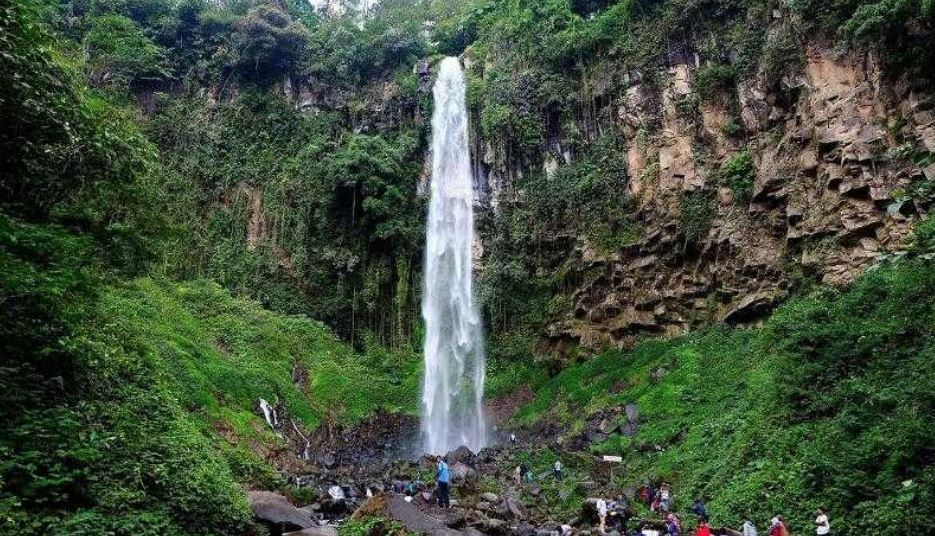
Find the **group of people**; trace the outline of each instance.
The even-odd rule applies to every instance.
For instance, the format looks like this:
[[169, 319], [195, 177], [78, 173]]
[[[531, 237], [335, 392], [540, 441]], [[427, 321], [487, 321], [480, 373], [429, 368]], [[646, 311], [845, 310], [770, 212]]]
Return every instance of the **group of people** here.
[[[672, 511], [672, 492], [670, 484], [664, 482], [657, 488], [651, 482], [639, 490], [638, 497], [651, 511], [664, 513], [665, 532], [666, 536], [680, 536], [682, 531], [681, 519]], [[615, 500], [609, 501], [598, 497], [595, 505], [599, 520], [599, 528], [602, 535], [606, 530], [608, 517], [615, 517], [614, 524], [621, 534], [626, 534], [627, 525], [632, 513], [623, 497], [619, 495]], [[445, 457], [438, 457], [436, 471], [437, 488], [436, 492], [437, 506], [450, 509], [450, 491], [451, 473]], [[709, 518], [707, 508], [702, 497], [697, 497], [691, 509], [699, 521], [695, 536], [714, 536], [709, 524]], [[829, 518], [824, 509], [817, 509], [815, 523], [816, 536], [828, 536], [831, 532]], [[791, 536], [783, 516], [777, 515], [770, 520], [768, 536]], [[412, 496], [426, 488], [419, 482], [403, 483], [397, 480], [394, 484], [394, 491]], [[525, 464], [521, 464], [514, 470], [514, 477], [518, 485], [533, 481], [532, 473]], [[749, 516], [745, 516], [742, 528], [742, 536], [758, 536], [758, 531]], [[659, 536], [659, 531], [651, 530], [642, 527], [634, 532], [631, 536]], [[560, 460], [556, 459], [553, 465], [553, 473], [556, 480], [562, 480], [562, 465]], [[515, 440], [515, 436], [511, 436], [511, 440]]]
[[[815, 527], [816, 536], [825, 536], [830, 535], [831, 531], [829, 518], [827, 514], [823, 509], [819, 508], [816, 512], [816, 517], [814, 521]], [[785, 520], [782, 515], [776, 515], [769, 521], [769, 527], [768, 536], [789, 536], [790, 532]], [[743, 525], [743, 536], [758, 536], [757, 531], [754, 525], [747, 515]]]
[[[517, 485], [521, 485], [524, 483], [532, 483], [534, 479], [534, 475], [527, 465], [523, 463], [514, 468], [513, 477]], [[563, 476], [563, 466], [560, 460], [556, 459], [553, 464], [553, 475], [556, 480], [562, 480]]]
[[[651, 512], [664, 514], [665, 536], [680, 536], [682, 532], [682, 522], [672, 510], [672, 487], [664, 481], [658, 488], [651, 482], [639, 490], [637, 497]], [[712, 536], [716, 534], [727, 534], [727, 529], [721, 529], [716, 532], [709, 526], [709, 518], [706, 504], [701, 496], [694, 500], [691, 510], [699, 522], [694, 536]], [[608, 517], [620, 511], [621, 505], [625, 506], [622, 498], [610, 502], [598, 497], [596, 507], [600, 523], [599, 527], [602, 534], [606, 531]], [[816, 536], [828, 536], [831, 532], [829, 517], [823, 509], [818, 509], [814, 523]], [[780, 514], [770, 519], [768, 536], [790, 536], [786, 522]], [[757, 528], [749, 516], [745, 516], [742, 528], [742, 536], [758, 536]], [[634, 532], [632, 536], [661, 536], [658, 530], [641, 527]], [[626, 534], [626, 525], [630, 515], [619, 515], [617, 521], [623, 521], [621, 534]], [[621, 529], [619, 526], [613, 528]]]
[[669, 512], [671, 504], [671, 488], [669, 484], [664, 481], [658, 488], [651, 482], [640, 489], [639, 496], [641, 501], [653, 512]]

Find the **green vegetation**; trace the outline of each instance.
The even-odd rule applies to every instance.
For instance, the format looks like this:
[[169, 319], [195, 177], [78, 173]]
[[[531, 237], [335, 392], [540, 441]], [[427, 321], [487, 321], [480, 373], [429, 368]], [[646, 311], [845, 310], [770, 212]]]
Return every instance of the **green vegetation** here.
[[734, 67], [730, 65], [720, 64], [713, 64], [698, 70], [694, 79], [694, 88], [702, 98], [710, 98], [727, 93], [733, 92], [736, 81], [736, 71]]
[[[677, 508], [687, 510], [695, 496], [705, 495], [714, 523], [738, 526], [745, 512], [761, 523], [779, 511], [791, 520], [793, 532], [807, 532], [815, 507], [829, 508], [839, 531], [847, 533], [871, 532], [895, 535], [926, 530], [934, 507], [932, 457], [935, 378], [931, 364], [935, 356], [933, 291], [935, 275], [931, 261], [909, 260], [873, 269], [846, 292], [819, 289], [783, 305], [763, 327], [745, 332], [715, 328], [666, 341], [646, 341], [629, 352], [611, 351], [563, 371], [540, 387], [535, 401], [524, 408], [517, 419], [528, 424], [547, 417], [581, 430], [584, 417], [597, 410], [634, 402], [639, 407], [641, 424], [636, 436], [613, 435], [593, 448], [600, 453], [624, 454], [625, 462], [616, 473], [617, 485], [641, 484], [650, 478], [673, 482]], [[918, 236], [925, 236], [931, 223], [931, 217]]]
[[692, 191], [682, 193], [680, 200], [680, 230], [684, 238], [686, 246], [690, 244], [695, 244], [708, 234], [715, 212], [711, 198], [705, 191]]
[[0, 375], [3, 397], [0, 433], [0, 526], [6, 534], [95, 534], [106, 533], [171, 534], [238, 534], [244, 531], [251, 516], [246, 500], [220, 450], [181, 406], [158, 356], [137, 347], [140, 342], [113, 328], [111, 315], [99, 309], [100, 280], [94, 242], [58, 227], [26, 225], [4, 217], [0, 221], [0, 279], [3, 283], [2, 337], [5, 359]]
[[[187, 132], [160, 122], [169, 118], [198, 126], [199, 111], [189, 108], [149, 122], [127, 99], [128, 93], [172, 78], [187, 61], [201, 62], [164, 43], [165, 17], [177, 12], [179, 21], [216, 29], [220, 13], [203, 11], [195, 17], [186, 5], [170, 9], [163, 2], [112, 5], [94, 2], [80, 6], [88, 18], [58, 37], [37, 22], [41, 7], [22, 2], [0, 9], [0, 62], [17, 76], [3, 78], [0, 96], [2, 171], [0, 206], [0, 343], [5, 358], [0, 371], [0, 532], [7, 534], [128, 534], [175, 535], [255, 533], [243, 486], [282, 487], [283, 479], [262, 456], [265, 446], [285, 447], [255, 411], [257, 397], [284, 403], [297, 424], [309, 431], [326, 419], [352, 422], [380, 409], [413, 411], [419, 366], [400, 335], [397, 351], [387, 351], [361, 336], [358, 354], [320, 323], [303, 316], [287, 316], [235, 298], [216, 283], [195, 278], [210, 274], [233, 288], [248, 282], [210, 271], [192, 260], [210, 256], [204, 235], [245, 255], [245, 217], [225, 242], [204, 229], [201, 216], [239, 184], [259, 185], [262, 173], [277, 171], [275, 144], [311, 128], [291, 146], [308, 159], [326, 158], [327, 182], [305, 186], [314, 200], [342, 211], [338, 195], [334, 168], [358, 195], [346, 201], [359, 207], [355, 239], [382, 254], [411, 239], [413, 206], [399, 184], [414, 185], [415, 172], [407, 159], [417, 143], [404, 135], [392, 144], [373, 134], [342, 139], [316, 153], [316, 145], [332, 131], [311, 124], [260, 89], [217, 113], [226, 120]], [[251, 83], [289, 65], [245, 47], [253, 53]], [[290, 40], [290, 28], [265, 10], [261, 15], [280, 49]], [[198, 136], [206, 132], [201, 150], [187, 145], [170, 159], [164, 151], [183, 133]], [[240, 150], [269, 167], [240, 169], [231, 153]], [[209, 229], [223, 229], [225, 214], [207, 219]], [[210, 39], [197, 42], [207, 47], [226, 47]], [[409, 273], [406, 258], [391, 265]], [[392, 289], [407, 287], [391, 277]], [[74, 53], [79, 41], [86, 56]], [[372, 301], [364, 286], [359, 295]], [[190, 152], [204, 159], [193, 163]]]
[[725, 186], [731, 190], [735, 203], [740, 206], [746, 206], [751, 202], [756, 174], [752, 155], [747, 149], [730, 157], [721, 167], [718, 173], [718, 181], [721, 186]]
[[[258, 397], [285, 403], [291, 417], [308, 430], [326, 418], [354, 421], [380, 408], [392, 411], [414, 411], [417, 390], [417, 361], [410, 355], [374, 351], [362, 357], [337, 340], [322, 324], [300, 317], [285, 317], [232, 297], [212, 282], [168, 283], [145, 279], [114, 285], [100, 277], [94, 242], [59, 227], [24, 224], [4, 217], [0, 222], [0, 280], [4, 280], [3, 349], [10, 358], [0, 370], [4, 404], [0, 432], [0, 520], [4, 529], [21, 534], [41, 533], [54, 526], [65, 535], [104, 532], [151, 534], [241, 534], [251, 518], [239, 481], [277, 487], [281, 480], [249, 446], [255, 442], [280, 444], [255, 409]], [[307, 383], [294, 383], [294, 369], [303, 370]]]
[[[581, 283], [580, 252], [611, 258], [644, 234], [628, 189], [627, 143], [614, 128], [620, 117], [614, 104], [636, 74], [650, 87], [658, 84], [650, 67], [700, 58], [709, 66], [694, 73], [698, 94], [679, 100], [679, 109], [696, 117], [700, 97], [734, 98], [732, 88], [757, 71], [775, 84], [801, 64], [806, 36], [880, 52], [889, 73], [927, 83], [933, 71], [931, 0], [732, 1], [480, 0], [382, 0], [365, 18], [315, 12], [305, 1], [19, 0], [0, 8], [0, 208], [0, 532], [14, 534], [129, 534], [158, 535], [255, 534], [243, 487], [284, 488], [283, 478], [262, 456], [263, 448], [285, 446], [256, 413], [257, 398], [281, 403], [306, 431], [328, 421], [356, 422], [377, 410], [412, 412], [418, 387], [419, 296], [424, 205], [418, 194], [430, 101], [413, 66], [417, 60], [465, 52], [473, 130], [494, 148], [489, 171], [511, 180], [503, 205], [480, 222], [488, 250], [479, 290], [491, 335], [489, 394], [509, 394], [518, 384], [540, 389], [518, 419], [527, 424], [547, 416], [580, 431], [585, 410], [636, 401], [645, 423], [635, 438], [613, 437], [596, 450], [628, 454], [621, 484], [656, 476], [676, 481], [680, 497], [709, 494], [715, 519], [733, 523], [744, 509], [764, 518], [782, 507], [797, 521], [818, 503], [830, 506], [843, 531], [928, 530], [923, 518], [932, 510], [932, 272], [929, 260], [911, 259], [875, 270], [848, 292], [818, 291], [787, 304], [764, 328], [740, 333], [714, 329], [668, 341], [647, 341], [630, 352], [609, 352], [556, 374], [557, 362], [536, 363], [542, 326], [570, 308], [569, 290]], [[683, 195], [681, 228], [688, 247], [706, 236], [715, 213], [708, 191]], [[755, 169], [747, 149], [727, 160], [716, 177], [740, 203], [749, 203]], [[543, 485], [550, 506], [569, 512], [580, 498], [570, 481]], [[893, 201], [932, 202], [932, 181], [919, 181]], [[919, 224], [913, 247], [931, 254], [935, 240], [932, 218]], [[395, 532], [399, 527], [377, 520], [348, 524], [344, 533]], [[896, 157], [927, 167], [933, 155], [908, 144]], [[538, 472], [547, 471], [553, 452], [519, 456]], [[635, 126], [638, 143], [660, 132], [658, 120]], [[566, 463], [569, 473], [592, 470], [582, 458]], [[544, 153], [561, 165], [540, 169]], [[743, 133], [736, 121], [725, 129], [733, 137]]]

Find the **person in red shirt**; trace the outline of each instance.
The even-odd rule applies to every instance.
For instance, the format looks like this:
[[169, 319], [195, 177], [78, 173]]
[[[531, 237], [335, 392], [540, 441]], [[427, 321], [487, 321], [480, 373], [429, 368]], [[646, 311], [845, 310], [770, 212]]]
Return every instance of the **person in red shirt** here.
[[706, 521], [702, 520], [699, 525], [696, 532], [696, 536], [712, 536], [711, 530]]

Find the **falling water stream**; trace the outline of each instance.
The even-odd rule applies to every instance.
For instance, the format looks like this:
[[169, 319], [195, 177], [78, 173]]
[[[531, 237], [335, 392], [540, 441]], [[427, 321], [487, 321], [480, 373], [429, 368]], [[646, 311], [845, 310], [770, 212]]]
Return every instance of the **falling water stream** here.
[[425, 369], [423, 386], [421, 427], [424, 452], [442, 454], [463, 444], [476, 451], [486, 444], [486, 430], [482, 409], [485, 369], [482, 329], [473, 291], [472, 273], [473, 215], [474, 193], [469, 155], [464, 76], [457, 58], [448, 57], [442, 61], [434, 90], [431, 197], [426, 238], [426, 260], [422, 312], [426, 328], [424, 348]]

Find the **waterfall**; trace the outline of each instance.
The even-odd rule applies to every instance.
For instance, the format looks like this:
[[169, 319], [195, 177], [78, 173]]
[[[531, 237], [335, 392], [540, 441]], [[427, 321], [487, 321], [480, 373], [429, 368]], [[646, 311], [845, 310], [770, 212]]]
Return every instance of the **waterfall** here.
[[431, 194], [426, 241], [425, 273], [422, 312], [425, 323], [424, 372], [421, 427], [424, 452], [441, 454], [464, 444], [476, 452], [486, 444], [486, 430], [482, 409], [485, 369], [482, 329], [472, 286], [472, 248], [474, 236], [473, 208], [474, 193], [469, 154], [464, 76], [457, 58], [443, 59], [433, 91], [434, 97]]

